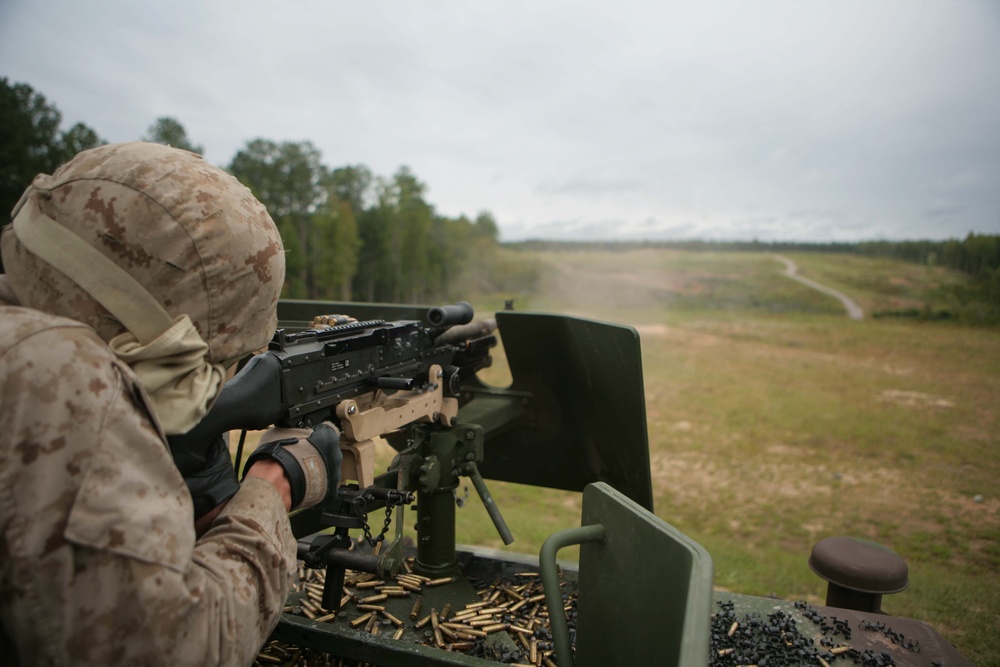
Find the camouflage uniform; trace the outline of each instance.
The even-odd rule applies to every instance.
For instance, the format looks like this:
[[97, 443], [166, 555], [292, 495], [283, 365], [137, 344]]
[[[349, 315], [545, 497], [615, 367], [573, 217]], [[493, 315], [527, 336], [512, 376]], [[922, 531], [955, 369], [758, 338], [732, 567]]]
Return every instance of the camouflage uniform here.
[[[116, 356], [107, 342], [125, 330], [115, 316], [58, 270], [27, 251], [9, 230], [4, 230], [3, 257], [8, 276], [0, 276], [0, 656], [0, 664], [205, 664], [248, 665], [276, 623], [295, 565], [295, 544], [280, 495], [267, 481], [249, 478], [205, 534], [196, 541], [190, 493], [172, 461], [156, 411], [133, 370]], [[207, 346], [206, 363], [230, 360], [263, 345], [274, 326], [274, 308], [284, 271], [280, 238], [262, 206], [235, 180], [191, 154], [149, 144], [121, 144], [87, 151], [41, 182], [25, 202], [73, 231], [124, 268], [149, 290], [173, 317], [186, 312]]]

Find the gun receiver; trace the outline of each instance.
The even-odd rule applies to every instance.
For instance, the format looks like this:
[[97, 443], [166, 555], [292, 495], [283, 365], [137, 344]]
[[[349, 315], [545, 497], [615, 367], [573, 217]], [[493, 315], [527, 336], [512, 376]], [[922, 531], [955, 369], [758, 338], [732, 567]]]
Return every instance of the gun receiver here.
[[[329, 420], [351, 434], [353, 417], [361, 410], [393, 402], [392, 392], [412, 392], [408, 399], [440, 393], [440, 401], [429, 402], [424, 398], [420, 420], [449, 424], [457, 410], [462, 381], [493, 362], [489, 352], [496, 343], [491, 324], [470, 324], [472, 308], [464, 303], [429, 310], [426, 324], [408, 320], [388, 322], [381, 320], [354, 322], [291, 333], [279, 328], [265, 353], [253, 357], [223, 389], [208, 415], [187, 434], [168, 437], [173, 457], [183, 476], [190, 474], [205, 466], [205, 451], [219, 434], [232, 430], [260, 430], [273, 425], [308, 428]], [[472, 336], [455, 338], [450, 329], [463, 329], [466, 324]], [[350, 398], [357, 403], [339, 412], [336, 407]], [[396, 423], [396, 429], [418, 419]]]

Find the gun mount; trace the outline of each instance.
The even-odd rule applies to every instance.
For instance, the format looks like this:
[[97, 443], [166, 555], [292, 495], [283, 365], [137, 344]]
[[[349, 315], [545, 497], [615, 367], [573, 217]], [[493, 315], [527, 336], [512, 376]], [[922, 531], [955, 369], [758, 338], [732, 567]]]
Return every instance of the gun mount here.
[[[315, 564], [397, 577], [398, 587], [354, 575], [344, 596], [344, 578], [328, 573], [321, 602], [306, 591], [292, 594], [289, 609], [303, 608], [302, 614], [284, 613], [273, 639], [378, 666], [446, 665], [484, 667], [509, 662], [518, 654], [535, 665], [737, 665], [759, 639], [751, 625], [781, 628], [781, 664], [823, 664], [811, 656], [875, 660], [898, 665], [970, 665], [927, 624], [863, 610], [805, 606], [712, 590], [712, 559], [704, 549], [653, 514], [639, 337], [632, 328], [549, 314], [502, 312], [495, 315], [514, 381], [508, 388], [489, 387], [468, 373], [451, 392], [460, 405], [453, 417], [412, 424], [384, 438], [398, 453], [387, 471], [345, 491], [340, 513], [347, 526], [336, 525], [317, 508], [291, 517], [305, 557]], [[512, 535], [486, 488], [483, 478], [583, 492], [582, 527], [558, 532], [548, 539], [539, 558], [456, 545], [454, 490], [461, 474], [471, 478], [505, 544]], [[306, 327], [316, 312], [349, 312], [360, 320], [417, 320], [426, 309], [407, 306], [282, 302], [278, 313], [286, 328]], [[348, 550], [347, 530], [362, 527], [361, 508], [369, 512], [395, 509], [395, 539], [388, 549], [359, 553]], [[536, 627], [519, 625], [527, 608], [535, 620], [547, 600], [554, 644], [541, 649]], [[408, 550], [401, 546], [403, 510], [416, 498], [417, 544]], [[579, 568], [554, 560], [560, 547], [581, 543]], [[505, 600], [492, 622], [469, 614]], [[370, 584], [386, 593], [361, 597]], [[827, 636], [849, 626], [856, 630], [836, 637]], [[570, 620], [558, 611], [565, 606], [572, 609]], [[460, 652], [474, 644], [478, 654]], [[327, 527], [327, 534], [305, 537]], [[347, 400], [338, 414], [351, 410]]]

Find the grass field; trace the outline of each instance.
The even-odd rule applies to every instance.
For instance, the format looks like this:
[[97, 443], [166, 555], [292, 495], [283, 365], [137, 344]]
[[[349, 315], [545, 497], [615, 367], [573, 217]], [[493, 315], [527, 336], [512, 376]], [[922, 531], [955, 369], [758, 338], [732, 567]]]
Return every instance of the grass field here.
[[[839, 302], [783, 276], [784, 266], [769, 255], [643, 249], [617, 252], [532, 252], [543, 265], [544, 285], [535, 293], [485, 295], [474, 301], [480, 314], [503, 307], [503, 299], [516, 295], [516, 308], [580, 315], [634, 326], [641, 336], [656, 514], [702, 543], [714, 557], [716, 586], [738, 592], [822, 603], [826, 586], [805, 563], [813, 543], [830, 535], [856, 535], [876, 540], [898, 551], [910, 564], [910, 590], [884, 599], [887, 612], [928, 621], [978, 665], [1000, 665], [1000, 459], [1000, 330], [897, 319], [848, 320]], [[932, 307], [941, 287], [963, 278], [947, 271], [877, 259], [803, 253], [790, 255], [803, 275], [847, 293], [868, 312], [909, 307]], [[547, 534], [579, 523], [580, 495], [493, 482], [491, 487], [518, 541], [508, 549], [536, 553]], [[500, 547], [500, 542], [474, 494], [459, 513], [458, 540]], [[505, 370], [497, 368], [489, 379], [502, 384]]]

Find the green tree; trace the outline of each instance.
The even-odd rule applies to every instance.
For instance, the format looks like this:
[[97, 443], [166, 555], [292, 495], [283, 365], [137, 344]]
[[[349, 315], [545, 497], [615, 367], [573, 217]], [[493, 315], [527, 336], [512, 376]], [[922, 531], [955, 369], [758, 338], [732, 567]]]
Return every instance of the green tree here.
[[352, 281], [357, 270], [361, 243], [357, 221], [349, 203], [341, 200], [334, 195], [330, 195], [325, 203], [313, 217], [307, 260], [314, 274], [315, 285], [307, 297], [317, 299], [329, 299], [350, 300]]
[[499, 229], [494, 216], [489, 211], [480, 211], [473, 222], [463, 215], [456, 219], [438, 218], [435, 222], [435, 228], [432, 238], [432, 263], [436, 278], [436, 290], [441, 298], [452, 300], [459, 298], [470, 298], [470, 293], [508, 290], [523, 291], [524, 280], [518, 276], [522, 272], [513, 270], [497, 257]]
[[434, 215], [432, 206], [423, 198], [427, 187], [406, 167], [402, 167], [390, 178], [377, 178], [374, 190], [374, 205], [359, 218], [359, 231], [362, 242], [361, 261], [355, 284], [358, 293], [368, 300], [417, 303], [424, 302], [433, 296], [431, 260], [431, 239]]
[[435, 216], [431, 233], [429, 252], [429, 260], [430, 282], [433, 293], [432, 298], [439, 300], [470, 299], [467, 291], [471, 285], [464, 280], [467, 274], [473, 225], [465, 216], [454, 218]]
[[228, 170], [248, 187], [265, 206], [277, 225], [285, 243], [287, 264], [285, 294], [290, 297], [307, 298], [317, 290], [315, 267], [311, 264], [309, 250], [314, 216], [326, 202], [326, 191], [323, 186], [326, 169], [321, 163], [321, 152], [310, 142], [278, 142], [262, 139], [254, 139], [235, 155]]
[[365, 210], [358, 220], [361, 243], [359, 268], [354, 281], [354, 294], [367, 301], [399, 301], [400, 266], [402, 247], [399, 231], [399, 220], [396, 214], [396, 194], [391, 181], [383, 178], [377, 178], [374, 187], [374, 205]]
[[413, 303], [426, 302], [436, 290], [432, 282], [431, 261], [431, 235], [433, 224], [433, 207], [423, 198], [428, 186], [418, 180], [408, 167], [402, 166], [393, 177], [396, 201], [396, 214], [398, 218], [398, 240], [400, 244], [400, 282], [396, 300], [402, 300]]
[[356, 219], [360, 218], [372, 196], [372, 191], [374, 179], [370, 170], [365, 165], [351, 165], [334, 169], [329, 174], [325, 181], [325, 185], [329, 195], [349, 205]]
[[492, 213], [484, 210], [479, 212], [474, 223], [474, 237], [478, 239], [484, 239], [493, 243], [497, 243], [499, 239], [499, 230], [498, 225]]
[[104, 144], [106, 141], [99, 137], [95, 131], [82, 123], [76, 123], [70, 129], [63, 133], [62, 137], [63, 161], [67, 160], [81, 151]]
[[31, 180], [39, 173], [52, 173], [57, 167], [80, 151], [105, 143], [94, 131], [82, 123], [78, 123], [65, 132], [60, 131], [62, 116], [58, 109], [26, 83], [12, 83], [5, 77], [0, 77], [0, 210], [5, 217], [10, 212]]
[[204, 146], [193, 144], [187, 134], [186, 130], [180, 122], [172, 117], [159, 117], [147, 130], [146, 135], [142, 138], [144, 141], [158, 143], [189, 151], [200, 155], [204, 155]]

